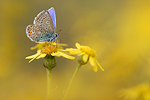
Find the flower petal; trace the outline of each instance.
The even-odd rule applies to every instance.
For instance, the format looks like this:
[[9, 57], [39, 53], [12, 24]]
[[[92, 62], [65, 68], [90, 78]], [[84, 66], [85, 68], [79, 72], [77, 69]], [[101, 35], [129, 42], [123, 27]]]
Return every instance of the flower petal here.
[[77, 43], [74, 45], [78, 48], [76, 49], [80, 49], [80, 45], [81, 44]]
[[26, 57], [25, 59], [31, 59], [29, 62], [29, 63], [35, 59], [39, 56], [40, 56], [41, 52], [40, 54], [41, 50], [38, 50], [36, 54]]
[[35, 55], [28, 56], [24, 59], [31, 59], [37, 56], [37, 54], [33, 54]]
[[38, 49], [42, 49], [45, 45], [45, 43], [40, 43], [36, 45], [35, 46], [30, 48], [31, 50]]
[[89, 55], [88, 54], [84, 54], [82, 58], [83, 61], [86, 62], [87, 62]]
[[56, 53], [53, 53], [50, 55], [60, 57], [62, 55], [58, 52], [54, 52]]
[[28, 63], [32, 62], [35, 58], [36, 59], [36, 57], [32, 58], [34, 59], [31, 59]]
[[40, 55], [35, 59], [45, 58], [44, 57], [48, 54], [42, 54]]
[[29, 61], [29, 63], [35, 59], [39, 56], [40, 56], [40, 54], [38, 55]]
[[95, 60], [96, 59], [90, 56], [89, 60], [91, 65], [92, 67], [93, 65], [93, 69], [96, 73], [97, 71], [97, 66]]
[[62, 52], [61, 52], [57, 51], [59, 52], [53, 53], [50, 55], [60, 57], [61, 56], [68, 59], [75, 59], [75, 57], [71, 56], [68, 55]]
[[70, 54], [78, 54], [82, 53], [82, 51], [78, 49], [68, 48], [64, 51], [69, 51]]
[[36, 54], [29, 56], [28, 56], [24, 59], [31, 59], [36, 57], [40, 54], [40, 50], [38, 50]]
[[83, 52], [79, 54], [76, 56], [81, 56], [85, 54], [85, 52]]
[[96, 64], [99, 66], [102, 71], [104, 71], [104, 70], [96, 59], [95, 60]]

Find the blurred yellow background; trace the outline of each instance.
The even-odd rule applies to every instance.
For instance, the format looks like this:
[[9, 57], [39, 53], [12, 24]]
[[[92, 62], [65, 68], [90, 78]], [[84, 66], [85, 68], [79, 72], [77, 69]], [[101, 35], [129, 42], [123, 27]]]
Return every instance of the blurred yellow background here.
[[[95, 73], [89, 63], [82, 67], [79, 71], [73, 83], [66, 99], [67, 100], [138, 100], [150, 100], [150, 90], [149, 86], [150, 76], [150, 27], [150, 0], [19, 0], [1, 0], [0, 3], [0, 100], [46, 100], [46, 71], [43, 65], [43, 59], [35, 60], [29, 64], [25, 57], [36, 53], [36, 50], [31, 52], [30, 48], [36, 44], [29, 40], [26, 35], [26, 26], [33, 23], [34, 18], [38, 13], [51, 7], [55, 7], [57, 22], [57, 31], [62, 30], [59, 34], [61, 42], [68, 44], [68, 47], [75, 47], [74, 43], [78, 42], [82, 45], [86, 45], [89, 46], [95, 50], [97, 54], [97, 59], [105, 70], [103, 73], [100, 69]], [[57, 58], [57, 66], [52, 71], [52, 100], [62, 100], [70, 79], [77, 65], [77, 60], [72, 61], [64, 58]]]

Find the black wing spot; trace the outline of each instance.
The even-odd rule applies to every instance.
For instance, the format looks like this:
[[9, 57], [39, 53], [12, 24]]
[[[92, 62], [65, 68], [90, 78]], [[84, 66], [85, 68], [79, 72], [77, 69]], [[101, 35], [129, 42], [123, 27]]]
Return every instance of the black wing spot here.
[[49, 24], [49, 21], [46, 21], [47, 24]]
[[52, 37], [51, 41], [55, 40], [53, 39]]

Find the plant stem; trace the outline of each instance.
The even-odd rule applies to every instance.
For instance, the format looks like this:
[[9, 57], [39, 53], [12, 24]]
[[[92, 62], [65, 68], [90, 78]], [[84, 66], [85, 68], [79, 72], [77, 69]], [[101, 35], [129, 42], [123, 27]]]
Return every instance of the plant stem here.
[[46, 69], [47, 73], [47, 100], [51, 100], [51, 70], [50, 69]]
[[79, 64], [76, 68], [76, 69], [71, 79], [66, 92], [64, 96], [63, 100], [65, 100], [70, 88], [73, 81], [76, 75], [79, 70], [79, 69], [81, 66], [81, 64]]

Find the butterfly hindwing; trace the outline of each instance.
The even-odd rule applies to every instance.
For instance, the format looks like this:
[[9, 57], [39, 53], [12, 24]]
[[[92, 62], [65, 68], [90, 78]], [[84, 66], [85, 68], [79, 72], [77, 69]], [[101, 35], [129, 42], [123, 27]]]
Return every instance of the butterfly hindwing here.
[[30, 41], [33, 41], [37, 43], [48, 41], [51, 41], [51, 34], [48, 32], [47, 32], [40, 27], [35, 25], [28, 25], [26, 28], [26, 32], [27, 36], [32, 40]]

